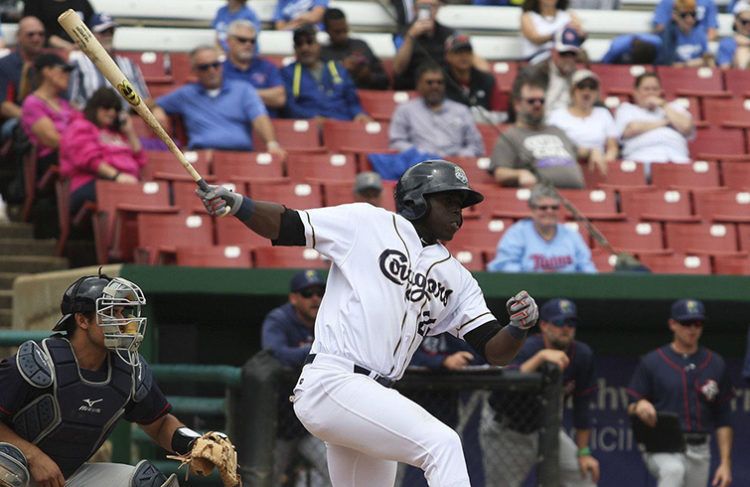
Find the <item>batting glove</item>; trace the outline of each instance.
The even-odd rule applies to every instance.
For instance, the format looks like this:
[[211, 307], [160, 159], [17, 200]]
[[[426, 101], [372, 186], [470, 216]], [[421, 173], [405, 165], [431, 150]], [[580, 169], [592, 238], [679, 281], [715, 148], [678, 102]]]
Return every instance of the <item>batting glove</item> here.
[[525, 291], [521, 291], [516, 295], [508, 300], [506, 304], [506, 308], [510, 318], [510, 325], [525, 330], [532, 328], [536, 324], [538, 317], [538, 307], [534, 299]]
[[242, 205], [243, 199], [242, 195], [234, 192], [222, 186], [212, 185], [208, 185], [208, 191], [204, 191], [200, 188], [196, 189], [196, 193], [201, 199], [208, 213], [214, 216], [223, 216], [226, 212], [226, 208], [229, 208], [229, 214], [235, 215]]

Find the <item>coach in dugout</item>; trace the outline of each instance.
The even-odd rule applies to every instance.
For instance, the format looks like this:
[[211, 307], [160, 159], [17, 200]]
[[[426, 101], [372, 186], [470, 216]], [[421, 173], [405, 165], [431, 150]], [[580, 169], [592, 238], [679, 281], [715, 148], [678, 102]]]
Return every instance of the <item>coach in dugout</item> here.
[[170, 127], [168, 116], [181, 115], [187, 131], [189, 149], [212, 149], [253, 151], [252, 130], [257, 131], [266, 143], [268, 152], [285, 157], [285, 152], [276, 140], [274, 130], [265, 107], [255, 89], [249, 83], [223, 79], [223, 69], [216, 46], [200, 46], [190, 52], [191, 72], [198, 78], [198, 83], [189, 83], [168, 94], [157, 99], [154, 114], [165, 127]]
[[[556, 298], [545, 303], [540, 310], [540, 334], [529, 337], [509, 367], [525, 372], [534, 372], [548, 361], [563, 369], [563, 390], [566, 397], [571, 396], [573, 401], [573, 425], [575, 429], [575, 440], [571, 438], [561, 429], [559, 436], [560, 485], [567, 487], [585, 487], [597, 485], [600, 472], [598, 461], [592, 456], [589, 446], [591, 427], [590, 399], [596, 389], [592, 351], [588, 345], [574, 339], [578, 322], [576, 305], [568, 299]], [[494, 393], [490, 399], [483, 418], [480, 436], [484, 458], [486, 484], [494, 486], [520, 487], [537, 459], [539, 418], [534, 418], [533, 413], [539, 412], [538, 395], [534, 397]]]

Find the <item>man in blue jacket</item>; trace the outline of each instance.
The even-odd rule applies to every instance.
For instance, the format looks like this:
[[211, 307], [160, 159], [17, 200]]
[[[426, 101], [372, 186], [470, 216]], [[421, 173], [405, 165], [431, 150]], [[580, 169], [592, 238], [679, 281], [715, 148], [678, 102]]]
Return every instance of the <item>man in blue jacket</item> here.
[[[290, 291], [287, 303], [270, 311], [262, 324], [262, 348], [269, 351], [283, 364], [298, 371], [302, 366], [310, 350], [314, 337], [314, 326], [320, 304], [325, 291], [325, 280], [316, 270], [304, 270], [294, 275], [290, 282]], [[326, 461], [326, 449], [324, 443], [306, 432], [295, 416], [288, 398], [293, 384], [289, 384], [289, 391], [283, 391], [280, 395], [281, 406], [279, 410], [279, 433], [275, 453], [275, 485], [286, 485], [286, 472], [296, 451], [314, 466], [315, 471], [312, 484], [316, 487], [321, 487], [330, 485]]]

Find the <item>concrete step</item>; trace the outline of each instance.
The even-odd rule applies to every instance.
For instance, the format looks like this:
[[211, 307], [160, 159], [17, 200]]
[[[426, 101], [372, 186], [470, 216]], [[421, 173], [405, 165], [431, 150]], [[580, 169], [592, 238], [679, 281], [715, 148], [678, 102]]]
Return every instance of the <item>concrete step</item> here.
[[8, 223], [0, 223], [0, 238], [33, 238], [33, 225], [26, 223], [21, 223], [12, 222]]
[[12, 290], [0, 290], [0, 309], [7, 308], [12, 309], [13, 294]]
[[12, 324], [12, 309], [0, 309], [0, 329], [7, 329], [11, 328]]
[[54, 255], [56, 241], [52, 239], [37, 240], [32, 238], [6, 238], [0, 237], [0, 256], [50, 256]]
[[11, 289], [13, 285], [15, 278], [23, 274], [18, 272], [14, 273], [15, 272], [2, 272], [0, 275], [0, 289]]
[[17, 256], [3, 256], [0, 260], [0, 273], [36, 273], [57, 270], [68, 269], [68, 263], [66, 259], [58, 257], [26, 256], [21, 257]]

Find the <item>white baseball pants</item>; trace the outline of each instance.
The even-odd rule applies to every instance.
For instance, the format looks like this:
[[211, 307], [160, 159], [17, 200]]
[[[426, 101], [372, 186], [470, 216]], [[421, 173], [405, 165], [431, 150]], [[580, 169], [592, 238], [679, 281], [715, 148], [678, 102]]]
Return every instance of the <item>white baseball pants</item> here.
[[709, 442], [702, 445], [687, 445], [686, 453], [643, 453], [644, 460], [649, 471], [658, 480], [658, 487], [706, 487], [709, 479], [710, 457]]
[[457, 433], [431, 415], [421, 407], [394, 390], [384, 387], [365, 375], [354, 373], [354, 364], [346, 359], [324, 354], [317, 354], [313, 363], [305, 366], [294, 391], [294, 410], [303, 425], [315, 436], [326, 442], [329, 471], [333, 487], [381, 487], [394, 486], [397, 462], [407, 463], [422, 469], [430, 487], [471, 487], [460, 440]]

